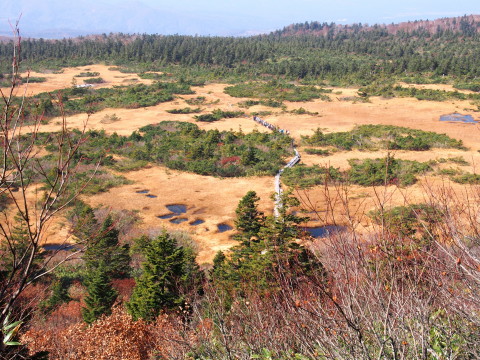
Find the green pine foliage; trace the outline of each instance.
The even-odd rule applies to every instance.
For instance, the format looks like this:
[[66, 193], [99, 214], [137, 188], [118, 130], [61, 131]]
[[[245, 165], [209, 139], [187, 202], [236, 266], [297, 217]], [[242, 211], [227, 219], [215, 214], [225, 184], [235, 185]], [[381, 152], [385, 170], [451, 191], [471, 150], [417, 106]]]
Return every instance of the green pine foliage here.
[[318, 165], [308, 166], [301, 164], [294, 167], [285, 169], [282, 175], [282, 180], [284, 184], [297, 188], [307, 188], [327, 183], [331, 181], [336, 181], [343, 180], [343, 175], [338, 169], [331, 166], [329, 167], [322, 167]]
[[259, 82], [253, 82], [235, 85], [225, 88], [224, 92], [233, 97], [241, 97], [254, 98], [268, 100], [275, 100], [279, 102], [286, 101], [292, 101], [301, 102], [321, 98], [322, 100], [329, 101], [329, 97], [322, 94], [326, 92], [331, 92], [331, 90], [320, 89], [314, 86], [298, 86], [291, 84], [273, 80], [267, 83]]
[[298, 217], [290, 212], [291, 207], [300, 205], [298, 200], [287, 193], [282, 198], [283, 207], [278, 218], [270, 217], [265, 218], [257, 208], [258, 196], [251, 190], [240, 202], [236, 210], [237, 216], [236, 224], [239, 234], [235, 237], [241, 243], [234, 247], [226, 254], [219, 252], [215, 256], [211, 273], [211, 277], [219, 289], [233, 296], [235, 293], [241, 295], [252, 291], [259, 294], [266, 294], [276, 291], [279, 279], [283, 276], [307, 276], [314, 273], [324, 275], [323, 267], [308, 249], [294, 242], [302, 234], [297, 225], [305, 221], [305, 218]]
[[[11, 236], [9, 242], [4, 241], [0, 242], [0, 252], [1, 256], [0, 263], [0, 282], [7, 281], [10, 277], [22, 272], [26, 267], [29, 261], [30, 256], [33, 251], [38, 252], [38, 249], [33, 249], [31, 246], [31, 242], [29, 232], [29, 226], [19, 212], [14, 217], [13, 221], [7, 231], [10, 231]], [[34, 277], [39, 270], [42, 260], [42, 254], [36, 254], [28, 275], [27, 280], [29, 280]]]
[[385, 158], [359, 160], [355, 159], [348, 160], [351, 168], [348, 173], [348, 177], [351, 182], [363, 186], [372, 186], [388, 184], [396, 184], [402, 186], [406, 186], [414, 184], [417, 180], [416, 176], [433, 170], [428, 163], [421, 163], [416, 161], [402, 160], [398, 160], [389, 155]]
[[220, 109], [215, 109], [209, 114], [207, 114], [197, 115], [193, 117], [197, 120], [195, 121], [206, 122], [212, 122], [227, 118], [234, 118], [243, 116], [245, 113], [242, 111], [224, 111]]
[[92, 240], [83, 257], [87, 272], [96, 271], [100, 266], [105, 267], [105, 271], [109, 277], [118, 278], [126, 277], [130, 272], [130, 264], [129, 246], [127, 245], [120, 246], [118, 238], [118, 230], [115, 229], [113, 221], [110, 214], [104, 221], [98, 233], [99, 234], [91, 234]]
[[[91, 131], [87, 133], [88, 139], [85, 143], [82, 150], [83, 156], [78, 160], [84, 163], [95, 163], [95, 159], [106, 158], [113, 153], [134, 161], [148, 161], [162, 164], [169, 168], [192, 172], [202, 175], [211, 175], [223, 177], [232, 177], [270, 175], [275, 175], [284, 163], [284, 158], [290, 155], [291, 138], [285, 134], [276, 133], [264, 133], [256, 131], [246, 134], [241, 131], [200, 130], [196, 124], [173, 121], [163, 121], [158, 124], [145, 126], [128, 136], [121, 136], [116, 134], [108, 135], [103, 131]], [[106, 162], [105, 166], [119, 167], [123, 160], [115, 160], [111, 157], [111, 164]]]
[[[444, 82], [454, 79], [458, 84], [471, 83], [476, 84], [480, 75], [477, 26], [468, 19], [457, 22], [463, 26], [454, 28], [422, 28], [410, 31], [400, 30], [394, 33], [381, 26], [367, 27], [359, 23], [348, 27], [316, 22], [294, 25], [267, 35], [247, 37], [224, 37], [141, 35], [116, 34], [97, 41], [87, 38], [77, 41], [66, 39], [53, 42], [31, 39], [22, 40], [22, 63], [27, 67], [32, 67], [39, 70], [90, 64], [94, 62], [109, 62], [124, 66], [115, 68], [124, 72], [142, 73], [142, 77], [158, 79], [174, 76], [201, 80], [193, 83], [201, 83], [206, 80], [222, 78], [229, 79], [251, 79], [279, 77], [311, 81], [327, 79], [332, 82], [365, 85], [380, 79], [403, 78], [431, 82]], [[12, 53], [12, 43], [5, 42], [0, 44], [0, 57], [4, 58]], [[9, 71], [7, 61], [0, 65], [0, 73]], [[154, 75], [149, 71], [163, 72]]]
[[108, 267], [101, 263], [96, 269], [90, 271], [86, 279], [87, 296], [85, 298], [85, 307], [82, 308], [82, 317], [86, 323], [91, 324], [102, 315], [109, 315], [111, 312], [111, 308], [115, 302], [118, 294], [111, 284]]
[[368, 213], [369, 217], [376, 223], [385, 227], [394, 234], [399, 234], [404, 237], [412, 236], [419, 232], [427, 232], [431, 237], [433, 225], [437, 223], [441, 220], [441, 213], [439, 209], [429, 204], [413, 204], [405, 206], [400, 206], [389, 209], [382, 212], [378, 210]]
[[258, 211], [258, 203], [260, 199], [257, 195], [255, 191], [249, 191], [240, 201], [235, 211], [236, 215], [235, 225], [237, 230], [242, 233], [245, 237], [257, 236], [260, 230], [264, 225], [265, 219], [263, 212]]
[[462, 141], [451, 138], [445, 134], [441, 134], [433, 132], [413, 129], [403, 127], [388, 125], [361, 125], [348, 132], [337, 132], [325, 134], [318, 127], [311, 136], [302, 136], [302, 142], [304, 145], [323, 146], [332, 146], [341, 150], [350, 150], [354, 149], [365, 150], [375, 150], [382, 149], [399, 150], [422, 151], [429, 150], [432, 148], [453, 148], [465, 150]]
[[136, 284], [129, 302], [126, 305], [129, 312], [135, 319], [142, 318], [148, 320], [152, 320], [158, 315], [161, 310], [169, 309], [182, 304], [185, 299], [185, 294], [190, 286], [196, 283], [195, 279], [198, 275], [198, 268], [195, 263], [195, 259], [192, 253], [182, 246], [178, 246], [177, 241], [165, 232], [154, 239], [142, 238], [137, 241], [137, 245], [144, 257], [144, 261], [142, 264], [142, 272], [140, 276], [136, 278]]

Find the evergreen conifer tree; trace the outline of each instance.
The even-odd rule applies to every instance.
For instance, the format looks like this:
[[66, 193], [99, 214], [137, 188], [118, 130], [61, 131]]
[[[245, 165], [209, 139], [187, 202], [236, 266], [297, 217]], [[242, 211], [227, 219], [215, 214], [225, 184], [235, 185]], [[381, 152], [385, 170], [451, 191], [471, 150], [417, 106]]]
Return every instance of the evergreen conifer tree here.
[[241, 236], [245, 239], [249, 239], [253, 236], [256, 236], [264, 224], [265, 220], [263, 213], [258, 210], [258, 204], [257, 204], [260, 199], [257, 195], [255, 191], [249, 191], [240, 201], [237, 207], [236, 212], [237, 218], [235, 222], [236, 229], [241, 232]]
[[182, 303], [183, 298], [180, 292], [182, 283], [185, 279], [186, 271], [186, 253], [184, 248], [177, 245], [176, 241], [165, 233], [148, 242], [144, 240], [142, 246], [142, 252], [145, 258], [142, 267], [143, 272], [141, 276], [136, 279], [136, 285], [134, 289], [130, 300], [127, 304], [127, 308], [130, 313], [135, 319], [142, 318], [148, 320], [154, 319], [162, 308], [170, 308]]
[[82, 317], [86, 323], [90, 324], [104, 314], [109, 315], [111, 312], [111, 308], [115, 301], [118, 295], [116, 291], [113, 287], [109, 278], [107, 267], [102, 264], [97, 268], [91, 272], [86, 280], [88, 296], [85, 299], [85, 306], [82, 310]]
[[92, 245], [85, 251], [84, 258], [87, 270], [88, 271], [93, 271], [98, 268], [102, 263], [106, 268], [107, 275], [113, 278], [118, 278], [125, 277], [130, 271], [129, 262], [130, 264], [129, 246], [127, 245], [120, 246], [118, 238], [119, 232], [115, 229], [111, 216], [108, 216], [103, 223], [99, 232], [92, 241]]

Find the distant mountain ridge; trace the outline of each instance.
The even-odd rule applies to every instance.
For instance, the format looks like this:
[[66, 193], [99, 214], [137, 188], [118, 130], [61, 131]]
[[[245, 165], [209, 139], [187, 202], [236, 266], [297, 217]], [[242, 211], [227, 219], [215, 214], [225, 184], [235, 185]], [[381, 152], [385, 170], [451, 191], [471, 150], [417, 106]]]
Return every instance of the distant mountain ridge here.
[[256, 29], [257, 19], [253, 16], [247, 23], [242, 19], [236, 20], [236, 13], [227, 19], [209, 14], [203, 14], [192, 11], [187, 8], [181, 12], [165, 7], [160, 8], [150, 6], [140, 1], [132, 0], [126, 0], [114, 2], [110, 0], [87, 0], [68, 2], [61, 0], [49, 0], [48, 6], [39, 6], [39, 0], [17, 0], [8, 2], [1, 7], [0, 20], [0, 36], [11, 36], [11, 29], [9, 23], [13, 23], [20, 18], [19, 24], [22, 36], [38, 38], [56, 39], [115, 32], [127, 33], [172, 34], [199, 35], [242, 36], [247, 31]]
[[464, 15], [466, 16], [443, 18], [432, 20], [422, 20], [403, 22], [396, 24], [377, 24], [373, 25], [359, 24], [344, 25], [332, 23], [309, 22], [292, 24], [272, 33], [284, 36], [303, 35], [308, 34], [322, 36], [334, 35], [343, 32], [348, 33], [383, 29], [390, 34], [396, 35], [400, 32], [411, 33], [413, 32], [424, 31], [434, 35], [437, 31], [445, 31], [460, 32], [470, 36], [480, 32], [480, 15]]

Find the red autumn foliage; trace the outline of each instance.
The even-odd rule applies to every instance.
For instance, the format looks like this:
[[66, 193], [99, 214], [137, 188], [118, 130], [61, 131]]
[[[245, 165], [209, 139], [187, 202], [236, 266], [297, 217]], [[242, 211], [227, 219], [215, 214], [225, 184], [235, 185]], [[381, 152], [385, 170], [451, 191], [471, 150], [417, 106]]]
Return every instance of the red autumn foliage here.
[[220, 160], [221, 165], [224, 166], [227, 164], [239, 164], [241, 160], [242, 159], [238, 156], [233, 156], [229, 157], [225, 157]]
[[153, 354], [162, 358], [173, 358], [168, 354], [178, 353], [178, 344], [173, 350], [172, 345], [182, 341], [178, 332], [179, 324], [173, 322], [172, 318], [167, 315], [160, 315], [154, 323], [148, 323], [142, 320], [134, 321], [122, 307], [116, 307], [110, 316], [101, 318], [89, 326], [81, 321], [62, 330], [56, 329], [29, 330], [22, 337], [22, 342], [27, 345], [32, 354], [41, 351], [48, 351], [50, 360], [86, 359], [99, 360], [123, 359], [134, 360], [150, 359]]

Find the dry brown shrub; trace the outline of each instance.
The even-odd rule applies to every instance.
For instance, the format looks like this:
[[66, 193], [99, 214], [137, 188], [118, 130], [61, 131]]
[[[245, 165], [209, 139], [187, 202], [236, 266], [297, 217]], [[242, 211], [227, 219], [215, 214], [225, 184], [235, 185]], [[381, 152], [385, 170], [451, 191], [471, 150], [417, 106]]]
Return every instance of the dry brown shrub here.
[[[47, 329], [31, 329], [22, 336], [22, 342], [27, 345], [32, 354], [42, 351], [49, 351], [49, 359], [54, 360], [82, 359], [109, 360], [113, 359], [138, 360], [149, 359], [153, 356], [161, 359], [165, 359], [183, 358], [188, 348], [182, 345], [184, 337], [178, 330], [182, 328], [182, 321], [178, 318], [164, 314], [160, 315], [155, 322], [149, 323], [142, 320], [134, 321], [122, 307], [116, 306], [110, 316], [101, 318], [89, 326], [80, 321], [63, 329], [56, 325]], [[75, 306], [71, 305], [62, 306], [56, 312], [57, 316], [71, 306]]]

